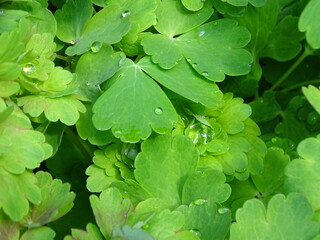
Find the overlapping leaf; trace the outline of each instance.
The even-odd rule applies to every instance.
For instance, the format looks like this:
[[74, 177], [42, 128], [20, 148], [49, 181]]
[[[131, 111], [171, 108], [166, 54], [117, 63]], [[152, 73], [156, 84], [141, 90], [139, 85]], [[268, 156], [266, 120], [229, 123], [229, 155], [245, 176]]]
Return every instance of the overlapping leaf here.
[[99, 230], [94, 224], [90, 223], [88, 223], [86, 227], [86, 231], [78, 229], [71, 229], [71, 232], [72, 236], [67, 236], [63, 239], [66, 240], [101, 240], [103, 239]]
[[310, 103], [316, 110], [320, 115], [320, 90], [315, 87], [315, 86], [310, 85], [307, 87], [303, 87], [302, 90], [304, 94]]

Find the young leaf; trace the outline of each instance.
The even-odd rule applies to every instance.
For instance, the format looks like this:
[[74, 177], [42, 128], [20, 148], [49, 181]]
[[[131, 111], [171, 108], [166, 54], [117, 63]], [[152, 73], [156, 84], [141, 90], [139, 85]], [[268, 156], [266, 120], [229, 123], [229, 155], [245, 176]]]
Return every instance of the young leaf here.
[[248, 3], [252, 4], [255, 7], [261, 7], [265, 5], [267, 1], [268, 0], [226, 0], [226, 2], [232, 5], [240, 7], [240, 6], [244, 6], [248, 5]]
[[320, 90], [314, 86], [310, 85], [309, 85], [307, 89], [307, 87], [303, 87], [302, 89], [303, 93], [306, 97], [307, 99], [317, 112], [320, 114]]
[[306, 32], [306, 37], [307, 41], [310, 45], [312, 48], [316, 49], [320, 48], [320, 39], [319, 34], [320, 26], [319, 21], [320, 23], [320, 14], [319, 16], [320, 8], [320, 2], [317, 0], [310, 0], [307, 5], [303, 11], [300, 16], [299, 21], [298, 27], [301, 32]]
[[180, 205], [181, 201], [183, 185], [187, 179], [195, 170], [199, 155], [192, 142], [188, 137], [179, 135], [177, 136], [168, 135], [160, 135], [154, 138], [150, 138], [142, 143], [142, 152], [138, 154], [135, 163], [136, 170], [134, 172], [135, 177], [142, 187], [144, 188], [154, 196], [163, 200], [172, 206]]
[[20, 231], [19, 224], [20, 223], [12, 221], [2, 212], [4, 211], [0, 210], [0, 235], [3, 239], [18, 240], [19, 240]]
[[244, 204], [243, 208], [237, 211], [236, 218], [236, 223], [232, 224], [230, 234], [230, 239], [233, 240], [243, 239], [252, 240], [257, 239], [261, 240], [274, 239], [281, 239], [302, 240], [313, 239], [318, 233], [318, 225], [316, 222], [312, 222], [313, 214], [312, 208], [307, 200], [303, 195], [296, 193], [291, 193], [286, 197], [281, 194], [275, 195], [269, 202], [266, 210], [262, 202], [256, 199], [249, 200]]
[[160, 88], [152, 79], [142, 72], [140, 66], [127, 59], [124, 65], [112, 79], [116, 82], [96, 101], [93, 107], [93, 125], [99, 130], [107, 130], [111, 128], [114, 135], [125, 142], [137, 142], [141, 139], [145, 139], [149, 137], [152, 132], [152, 129], [158, 133], [164, 133], [169, 132], [172, 128], [172, 123], [177, 121], [177, 116], [172, 104]]
[[81, 36], [83, 29], [85, 25], [90, 19], [93, 11], [92, 4], [90, 0], [68, 0], [63, 6], [61, 10], [59, 8], [54, 15], [57, 22], [57, 37], [61, 40], [65, 42], [70, 43], [78, 41]]
[[206, 1], [200, 0], [181, 0], [181, 1], [185, 8], [186, 8], [191, 11], [199, 11], [204, 6], [204, 2]]
[[38, 228], [30, 229], [25, 232], [24, 233], [21, 237], [20, 240], [42, 240], [44, 239], [49, 240], [53, 240], [56, 234], [55, 233], [51, 228], [43, 226], [43, 227]]
[[113, 231], [113, 238], [111, 239], [119, 239], [117, 238], [124, 239], [129, 239], [127, 240], [133, 239], [131, 240], [137, 239], [150, 240], [154, 240], [154, 238], [146, 231], [140, 228], [131, 228], [130, 226], [126, 225], [125, 226], [121, 228], [116, 226]]
[[88, 223], [86, 227], [86, 231], [78, 229], [71, 229], [71, 235], [73, 236], [67, 236], [63, 239], [66, 240], [103, 240], [103, 239], [99, 230], [94, 224], [90, 223]]

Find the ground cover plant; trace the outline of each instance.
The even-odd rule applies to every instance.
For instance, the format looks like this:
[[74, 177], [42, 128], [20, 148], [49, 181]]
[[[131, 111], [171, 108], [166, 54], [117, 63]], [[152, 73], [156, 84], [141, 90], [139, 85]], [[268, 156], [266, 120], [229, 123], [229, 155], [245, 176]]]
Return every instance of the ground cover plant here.
[[319, 239], [320, 209], [320, 86], [320, 0], [13, 0], [0, 0], [0, 240], [8, 240], [100, 240], [104, 239], [149, 240], [239, 240], [304, 240]]

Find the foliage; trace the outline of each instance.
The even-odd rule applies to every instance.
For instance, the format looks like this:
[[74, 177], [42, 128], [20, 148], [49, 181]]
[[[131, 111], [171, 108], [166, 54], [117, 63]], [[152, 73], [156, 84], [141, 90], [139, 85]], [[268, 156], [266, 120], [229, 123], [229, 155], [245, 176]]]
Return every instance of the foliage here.
[[319, 0], [73, 0], [0, 0], [0, 240], [49, 240], [53, 239], [78, 240], [137, 240], [193, 240], [320, 239], [320, 197], [318, 189], [320, 182], [320, 101], [319, 79], [320, 45], [319, 30], [320, 5]]

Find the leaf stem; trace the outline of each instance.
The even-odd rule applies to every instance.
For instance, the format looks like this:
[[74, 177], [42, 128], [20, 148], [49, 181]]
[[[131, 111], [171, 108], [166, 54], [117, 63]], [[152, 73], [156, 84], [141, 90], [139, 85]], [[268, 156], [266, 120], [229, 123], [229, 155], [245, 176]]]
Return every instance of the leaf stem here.
[[320, 79], [316, 79], [318, 80], [305, 81], [305, 82], [298, 83], [282, 90], [280, 91], [283, 92], [288, 92], [294, 89], [307, 85], [312, 84], [312, 85], [317, 84], [319, 84], [320, 86]]
[[307, 48], [305, 50], [300, 56], [293, 64], [282, 76], [269, 90], [272, 91], [276, 88], [287, 79], [287, 78], [300, 64], [305, 58], [309, 56], [310, 52]]
[[84, 144], [82, 140], [69, 128], [71, 127], [66, 127], [65, 130], [66, 135], [69, 137], [72, 142], [77, 148], [81, 153], [83, 157], [84, 160], [81, 161], [86, 165], [90, 165], [92, 163], [92, 159], [93, 155], [92, 154], [87, 148]]

